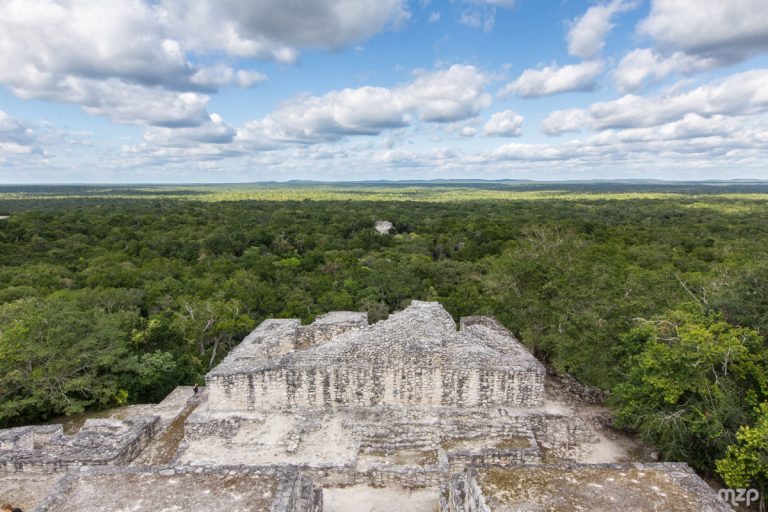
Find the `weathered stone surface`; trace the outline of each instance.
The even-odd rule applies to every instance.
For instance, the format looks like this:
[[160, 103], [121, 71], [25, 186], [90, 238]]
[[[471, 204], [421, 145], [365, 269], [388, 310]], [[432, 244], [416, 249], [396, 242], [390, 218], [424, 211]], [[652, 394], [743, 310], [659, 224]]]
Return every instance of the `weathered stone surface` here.
[[52, 492], [60, 480], [65, 477], [65, 473], [49, 473], [45, 474], [35, 473], [0, 473], [0, 503], [9, 503], [26, 511], [32, 510], [40, 504], [48, 494]]
[[82, 471], [69, 474], [58, 483], [58, 489], [36, 506], [36, 512], [126, 511], [143, 510], [172, 511], [201, 511], [208, 510], [282, 512], [312, 512], [322, 510], [322, 494], [314, 487], [310, 478], [295, 470], [252, 467], [217, 466], [205, 468], [172, 467], [168, 468], [89, 468]]
[[543, 406], [545, 368], [500, 324], [490, 317], [469, 317], [461, 319], [459, 331], [453, 319], [438, 303], [414, 301], [407, 309], [369, 327], [362, 313], [333, 312], [304, 327], [294, 320], [268, 320], [261, 324], [207, 377], [208, 401], [187, 418], [185, 444], [178, 461], [185, 464], [292, 464], [311, 472], [321, 483], [412, 486], [439, 485], [452, 470], [482, 463], [522, 464], [541, 461], [541, 446], [557, 455], [578, 444], [594, 442], [594, 435], [579, 418], [571, 418]]
[[685, 464], [578, 464], [524, 465], [512, 467], [482, 467], [469, 470], [452, 478], [447, 508], [449, 512], [468, 511], [488, 512], [593, 510], [610, 511], [720, 512], [732, 510]]
[[491, 406], [534, 407], [542, 404], [544, 368], [508, 331], [490, 319], [468, 323], [463, 330], [457, 331], [453, 318], [437, 303], [415, 301], [407, 309], [371, 326], [360, 327], [360, 318], [355, 322], [346, 317], [325, 319], [320, 325], [329, 330], [335, 325], [342, 325], [338, 335], [325, 336], [322, 344], [315, 344], [304, 350], [292, 350], [300, 344], [298, 321], [265, 321], [207, 377], [211, 412], [243, 411], [306, 408], [389, 406], [425, 407], [448, 406]]
[[0, 450], [0, 471], [21, 472], [42, 472], [63, 471], [70, 468], [86, 465], [108, 465], [127, 464], [145, 447], [154, 434], [159, 420], [159, 415], [146, 417], [134, 417], [125, 420], [89, 419], [81, 430], [72, 436], [64, 435], [61, 425], [20, 427], [3, 431], [0, 435], [5, 439]]

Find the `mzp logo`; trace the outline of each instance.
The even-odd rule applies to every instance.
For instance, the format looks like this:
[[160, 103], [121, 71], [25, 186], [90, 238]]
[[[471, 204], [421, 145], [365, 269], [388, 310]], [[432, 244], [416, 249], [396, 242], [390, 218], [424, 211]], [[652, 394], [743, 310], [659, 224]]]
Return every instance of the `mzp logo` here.
[[757, 502], [760, 496], [758, 490], [750, 488], [751, 489], [734, 489], [725, 488], [717, 490], [719, 499], [727, 503], [730, 502], [731, 505], [735, 507], [738, 503], [744, 503], [747, 507], [753, 503]]

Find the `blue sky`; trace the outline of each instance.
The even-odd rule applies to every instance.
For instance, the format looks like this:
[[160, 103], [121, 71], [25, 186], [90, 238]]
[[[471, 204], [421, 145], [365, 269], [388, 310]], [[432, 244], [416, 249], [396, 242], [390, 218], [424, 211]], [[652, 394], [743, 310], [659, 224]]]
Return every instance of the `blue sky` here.
[[0, 0], [0, 183], [114, 183], [237, 182], [302, 179], [329, 180], [453, 178], [565, 180], [647, 178], [669, 179], [768, 178], [768, 3], [764, 0], [617, 0], [602, 1], [444, 0]]

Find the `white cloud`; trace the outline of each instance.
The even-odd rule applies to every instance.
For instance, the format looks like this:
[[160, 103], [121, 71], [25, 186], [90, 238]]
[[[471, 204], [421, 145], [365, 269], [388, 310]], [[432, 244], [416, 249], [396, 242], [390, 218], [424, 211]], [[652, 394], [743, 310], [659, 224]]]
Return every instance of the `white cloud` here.
[[655, 48], [638, 48], [627, 53], [613, 73], [617, 88], [622, 91], [636, 91], [649, 84], [657, 83], [674, 74], [686, 76], [702, 71], [734, 64], [750, 56], [768, 51], [768, 19], [765, 15], [765, 0], [732, 0], [725, 2], [717, 0], [653, 0], [649, 15], [638, 24], [638, 33], [652, 37]]
[[51, 169], [58, 165], [50, 161], [50, 156], [61, 157], [68, 154], [81, 152], [83, 147], [89, 145], [88, 134], [83, 133], [69, 132], [58, 129], [46, 121], [31, 122], [15, 118], [4, 111], [0, 111], [0, 170], [0, 178], [13, 181], [15, 171], [22, 168], [31, 168], [37, 170], [42, 168]]
[[705, 117], [720, 115], [733, 116], [759, 113], [768, 110], [768, 69], [755, 69], [730, 76], [687, 91], [675, 91], [670, 94], [653, 97], [646, 97], [629, 94], [617, 100], [594, 103], [587, 109], [575, 109], [553, 112], [544, 120], [542, 127], [548, 133], [554, 134], [577, 129], [596, 129], [650, 127], [680, 120], [688, 114], [695, 114]]
[[743, 119], [719, 115], [705, 117], [698, 114], [688, 113], [681, 119], [653, 127], [631, 128], [614, 130], [614, 129], [605, 130], [593, 135], [588, 139], [590, 143], [608, 145], [620, 142], [635, 142], [683, 140], [717, 136], [726, 136], [736, 133], [744, 121]]
[[483, 131], [486, 136], [518, 137], [522, 135], [522, 124], [525, 118], [512, 110], [507, 110], [495, 113], [485, 125]]
[[592, 91], [595, 87], [595, 81], [603, 69], [603, 61], [595, 57], [603, 50], [606, 35], [613, 27], [612, 19], [616, 14], [636, 7], [636, 1], [614, 0], [609, 3], [592, 6], [579, 18], [575, 20], [567, 35], [569, 53], [587, 60], [575, 64], [559, 66], [555, 63], [543, 67], [527, 69], [515, 80], [503, 87], [501, 95], [513, 93], [526, 98], [537, 97], [567, 92], [582, 91]]
[[[162, 4], [164, 17], [173, 32], [187, 47], [204, 51], [212, 49], [222, 50], [229, 54], [286, 61], [296, 60], [298, 48], [335, 49], [364, 40], [389, 27], [398, 25], [410, 17], [404, 0], [308, 0], [300, 2], [289, 2], [278, 0], [164, 0]], [[218, 27], [211, 31], [211, 26]]]
[[432, 24], [438, 22], [441, 18], [441, 13], [438, 11], [434, 11], [432, 12], [431, 12], [428, 18], [428, 23]]
[[613, 27], [612, 18], [618, 13], [636, 8], [636, 3], [623, 0], [614, 0], [609, 3], [594, 6], [589, 8], [584, 15], [576, 20], [567, 35], [569, 54], [587, 59], [592, 58], [602, 51], [606, 36]]
[[93, 80], [67, 76], [59, 81], [54, 89], [30, 96], [39, 98], [78, 104], [89, 114], [107, 117], [113, 121], [120, 123], [150, 126], [180, 127], [195, 126], [204, 122], [210, 117], [206, 110], [209, 99], [208, 95], [192, 92], [179, 92], [127, 83], [115, 79], [103, 80]]
[[556, 135], [568, 132], [577, 132], [583, 130], [591, 121], [590, 115], [586, 110], [574, 108], [572, 109], [557, 110], [549, 114], [542, 123], [542, 130], [549, 135]]
[[648, 83], [655, 83], [660, 81], [674, 73], [689, 74], [699, 71], [714, 68], [717, 64], [715, 59], [689, 55], [682, 52], [676, 52], [668, 56], [664, 56], [651, 49], [635, 49], [624, 56], [612, 74], [619, 90], [624, 91], [633, 91], [641, 88]]
[[0, 153], [26, 154], [33, 152], [40, 151], [32, 128], [23, 124], [0, 109]]
[[413, 109], [418, 111], [420, 119], [429, 122], [450, 122], [465, 119], [476, 115], [480, 110], [489, 106], [492, 101], [491, 96], [484, 92], [484, 87], [489, 79], [474, 66], [456, 64], [446, 69], [433, 72], [420, 72], [414, 81], [407, 85], [396, 89], [396, 94], [404, 109], [408, 110]]
[[526, 161], [551, 160], [564, 158], [567, 156], [562, 148], [550, 145], [538, 144], [509, 143], [499, 147], [489, 153], [488, 157], [494, 160], [522, 160]]
[[9, 0], [0, 4], [0, 81], [15, 90], [32, 92], [52, 88], [61, 77], [72, 76], [93, 79], [115, 78], [149, 86], [183, 84], [192, 71], [177, 41], [166, 38], [152, 8], [140, 1], [118, 0], [107, 2], [92, 2], [85, 0], [39, 1]]
[[503, 87], [502, 94], [513, 93], [523, 97], [537, 97], [559, 93], [577, 91], [587, 91], [595, 89], [595, 80], [602, 70], [603, 66], [601, 61], [588, 61], [578, 64], [559, 67], [555, 65], [547, 66], [537, 69], [527, 69], [515, 80]]
[[386, 130], [410, 125], [412, 113], [425, 122], [445, 123], [469, 119], [491, 103], [491, 97], [483, 90], [488, 78], [473, 66], [454, 65], [447, 69], [418, 73], [412, 82], [393, 88], [367, 86], [354, 89], [349, 88], [330, 92], [322, 96], [300, 96], [284, 103], [263, 119], [250, 123], [245, 127], [252, 137], [289, 143], [316, 143], [331, 140], [336, 140], [349, 135], [377, 135]]
[[638, 29], [640, 33], [651, 36], [659, 48], [666, 52], [682, 51], [688, 54], [717, 59], [723, 64], [738, 62], [751, 55], [768, 51], [768, 18], [765, 0], [653, 0], [649, 16], [640, 23]]
[[393, 91], [385, 88], [367, 86], [356, 89], [346, 89], [330, 92], [321, 97], [313, 96], [298, 97], [282, 104], [273, 112], [263, 119], [247, 126], [248, 130], [262, 131], [267, 138], [287, 142], [317, 142], [337, 139], [345, 135], [375, 135], [386, 129], [405, 125], [404, 113]]
[[191, 126], [208, 123], [207, 94], [225, 86], [249, 87], [267, 77], [253, 70], [234, 69], [223, 61], [206, 68], [194, 65], [195, 57], [208, 62], [211, 56], [251, 56], [293, 62], [301, 48], [336, 48], [370, 36], [407, 18], [408, 13], [403, 0], [311, 0], [297, 3], [278, 0], [158, 0], [112, 0], [108, 2], [93, 2], [89, 0], [8, 0], [0, 3], [0, 83], [19, 97], [72, 103], [82, 106], [88, 113], [107, 117], [117, 122], [153, 126]]
[[229, 66], [222, 64], [218, 65], [199, 69], [191, 76], [190, 81], [203, 87], [217, 89], [229, 85], [234, 85], [245, 88], [267, 79], [266, 75], [261, 73], [247, 70], [236, 70]]
[[461, 128], [458, 133], [460, 137], [465, 138], [469, 138], [474, 137], [477, 133], [477, 129], [474, 127], [468, 126], [464, 126], [466, 127]]
[[181, 147], [199, 144], [199, 143], [216, 144], [225, 144], [233, 141], [237, 131], [234, 127], [228, 124], [218, 114], [211, 114], [207, 121], [197, 126], [176, 128], [158, 127], [150, 127], [145, 130], [144, 135], [144, 140], [149, 143], [167, 146], [177, 146]]
[[104, 116], [121, 123], [167, 126], [189, 126], [204, 122], [208, 117], [206, 106], [209, 98], [200, 89], [213, 90], [226, 85], [248, 86], [265, 77], [257, 73], [233, 69], [222, 64], [209, 68], [198, 68], [189, 63], [187, 56], [179, 41], [169, 37], [156, 5], [137, 0], [115, 0], [108, 2], [92, 2], [85, 0], [41, 0], [37, 2], [11, 0], [0, 3], [0, 82], [20, 98], [49, 100], [80, 105], [90, 114]]

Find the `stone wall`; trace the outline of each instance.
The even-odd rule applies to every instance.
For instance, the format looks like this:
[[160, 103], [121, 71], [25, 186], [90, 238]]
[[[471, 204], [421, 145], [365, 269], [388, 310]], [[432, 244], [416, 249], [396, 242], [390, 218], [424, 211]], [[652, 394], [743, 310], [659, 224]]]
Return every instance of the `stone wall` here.
[[325, 314], [319, 317], [310, 325], [300, 327], [298, 330], [295, 348], [300, 349], [304, 349], [314, 346], [320, 345], [329, 341], [334, 337], [342, 333], [349, 331], [368, 327], [367, 313], [340, 311]]
[[0, 451], [31, 451], [57, 438], [63, 436], [63, 426], [59, 424], [53, 425], [46, 425], [19, 427], [15, 428], [0, 430]]
[[571, 451], [583, 444], [597, 442], [598, 438], [596, 434], [581, 418], [551, 414], [531, 415], [531, 427], [538, 443], [543, 448], [548, 449], [554, 458], [567, 459], [571, 456]]
[[470, 469], [457, 475], [453, 475], [450, 480], [448, 492], [448, 499], [441, 512], [491, 512], [491, 510], [487, 505], [481, 489], [478, 484], [475, 469]]
[[387, 487], [392, 486], [410, 488], [439, 487], [445, 480], [447, 473], [445, 468], [437, 467], [420, 468], [385, 465], [375, 466], [364, 470], [360, 470], [349, 464], [348, 466], [319, 467], [302, 467], [302, 472], [312, 477], [315, 482], [323, 486], [335, 487], [340, 486], [365, 485], [376, 487]]
[[212, 412], [267, 410], [299, 408], [322, 408], [352, 406], [419, 406], [423, 407], [452, 406], [472, 407], [479, 406], [535, 407], [541, 404], [544, 382], [543, 374], [534, 370], [414, 367], [387, 368], [338, 366], [331, 368], [281, 368], [225, 375], [208, 376], [209, 403]]
[[[63, 435], [62, 425], [22, 427], [3, 432], [4, 442], [0, 451], [0, 472], [56, 472], [87, 465], [118, 465], [127, 464], [145, 448], [155, 433], [159, 419], [158, 415], [148, 417], [134, 417], [124, 420], [88, 419], [79, 432], [71, 436]], [[16, 438], [12, 445], [9, 438]]]

